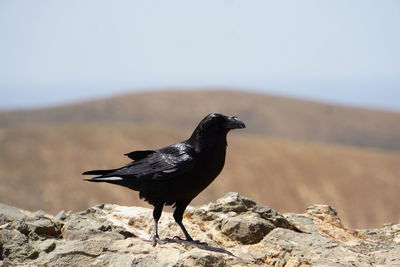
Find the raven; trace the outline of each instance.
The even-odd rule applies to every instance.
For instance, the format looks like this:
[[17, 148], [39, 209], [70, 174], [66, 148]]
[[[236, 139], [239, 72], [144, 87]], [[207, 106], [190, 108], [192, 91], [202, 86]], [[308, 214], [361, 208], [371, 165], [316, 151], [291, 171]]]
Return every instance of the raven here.
[[174, 205], [175, 209], [173, 215], [176, 222], [180, 227], [187, 241], [198, 243], [202, 243], [192, 239], [182, 223], [183, 214], [189, 203], [213, 181], [222, 170], [224, 165], [227, 145], [226, 136], [230, 129], [245, 128], [245, 124], [235, 116], [230, 117], [217, 113], [213, 113], [206, 116], [197, 126], [189, 139], [160, 149], [135, 151], [124, 154], [134, 161], [120, 168], [107, 170], [95, 170], [84, 172], [83, 175], [99, 175], [89, 179], [84, 179], [91, 182], [105, 182], [124, 186], [139, 192], [140, 198], [153, 205], [154, 231], [152, 238], [154, 247], [159, 239], [158, 230], [158, 223], [164, 205]]

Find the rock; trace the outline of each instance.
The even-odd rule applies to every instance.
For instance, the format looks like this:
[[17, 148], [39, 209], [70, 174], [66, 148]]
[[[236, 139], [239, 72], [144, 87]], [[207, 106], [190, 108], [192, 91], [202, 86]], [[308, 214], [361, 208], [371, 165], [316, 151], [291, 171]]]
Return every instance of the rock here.
[[65, 221], [66, 220], [68, 216], [70, 216], [72, 212], [71, 211], [67, 211], [64, 210], [60, 211], [55, 217], [54, 215], [53, 221], [60, 224], [61, 223]]
[[230, 192], [223, 197], [218, 199], [216, 203], [212, 203], [205, 207], [200, 207], [199, 209], [188, 211], [191, 217], [197, 218], [203, 221], [210, 221], [214, 220], [217, 224], [218, 229], [232, 240], [240, 242], [242, 244], [254, 244], [258, 242], [274, 228], [279, 227], [295, 230], [299, 230], [295, 226], [290, 223], [282, 214], [266, 206], [258, 205], [253, 201], [236, 193]]
[[220, 267], [229, 266], [224, 258], [219, 256], [220, 255], [211, 254], [207, 252], [203, 251], [194, 251], [192, 252], [187, 254], [180, 258], [175, 265], [176, 266], [213, 266]]
[[256, 205], [256, 203], [248, 198], [239, 195], [238, 193], [234, 192], [229, 192], [223, 197], [219, 199], [218, 199], [216, 203], [212, 203], [209, 207], [209, 211], [214, 212], [221, 212], [225, 213], [232, 212], [240, 213], [245, 212], [252, 208]]
[[37, 243], [37, 247], [39, 251], [47, 253], [49, 253], [55, 249], [56, 245], [56, 241], [52, 239], [47, 239]]
[[346, 228], [342, 223], [339, 217], [337, 212], [333, 208], [328, 205], [320, 205], [316, 204], [308, 207], [305, 214], [312, 216], [314, 225], [318, 230], [320, 232], [331, 237], [331, 238], [338, 239], [342, 241], [352, 241], [356, 242], [361, 238], [365, 239], [366, 237], [359, 231], [351, 229]]
[[278, 212], [268, 207], [260, 205], [256, 205], [252, 210], [252, 212], [259, 214], [261, 218], [268, 221], [268, 222], [276, 227], [283, 228], [285, 228], [296, 231], [301, 232], [298, 228], [289, 222], [287, 218]]
[[29, 217], [11, 222], [4, 228], [9, 229], [16, 229], [22, 234], [28, 237], [33, 240], [46, 238], [47, 236], [58, 237], [61, 233], [61, 225], [54, 223], [51, 218], [41, 216], [39, 217]]
[[27, 217], [27, 215], [22, 211], [17, 208], [1, 203], [0, 204], [0, 225], [4, 224], [5, 223], [10, 222], [15, 220], [19, 220]]
[[290, 224], [295, 226], [299, 229], [306, 233], [318, 231], [314, 224], [314, 220], [313, 217], [305, 214], [286, 213], [284, 216]]
[[0, 259], [7, 259], [7, 261], [22, 263], [28, 260], [33, 260], [37, 258], [39, 254], [39, 251], [33, 247], [29, 240], [26, 236], [15, 229], [1, 229], [0, 232], [1, 255]]
[[253, 244], [257, 243], [265, 237], [269, 232], [275, 228], [275, 226], [266, 220], [259, 218], [255, 216], [245, 216], [241, 217], [229, 217], [223, 220], [221, 228], [221, 232], [223, 233], [233, 240], [238, 241], [243, 244]]
[[51, 218], [41, 216], [35, 220], [29, 221], [27, 222], [28, 226], [31, 230], [33, 232], [40, 236], [49, 236], [56, 237], [61, 234], [61, 225], [57, 224], [50, 219]]
[[[357, 230], [346, 228], [333, 208], [326, 205], [311, 205], [304, 214], [289, 213], [284, 215], [274, 210], [234, 193], [230, 193], [213, 203], [195, 208], [189, 206], [183, 222], [194, 238], [207, 242], [209, 245], [197, 244], [176, 240], [164, 240], [154, 248], [149, 241], [153, 229], [152, 210], [139, 207], [129, 207], [107, 204], [98, 205], [81, 212], [61, 212], [54, 217], [44, 213], [22, 211], [11, 207], [0, 227], [0, 264], [7, 266], [180, 266], [343, 266], [393, 266], [400, 265], [400, 224], [389, 224], [379, 229]], [[161, 239], [182, 234], [170, 213], [164, 213], [159, 223]]]

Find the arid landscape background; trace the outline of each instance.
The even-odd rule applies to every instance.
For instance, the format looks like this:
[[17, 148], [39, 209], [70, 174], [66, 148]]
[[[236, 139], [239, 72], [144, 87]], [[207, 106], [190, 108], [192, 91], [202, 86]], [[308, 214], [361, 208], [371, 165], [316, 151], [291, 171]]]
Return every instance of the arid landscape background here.
[[214, 91], [168, 91], [123, 95], [106, 99], [42, 109], [0, 112], [0, 202], [31, 210], [39, 209], [54, 213], [64, 209], [81, 210], [98, 203], [107, 202], [124, 205], [145, 205], [136, 192], [108, 184], [93, 184], [82, 181], [81, 172], [91, 169], [117, 167], [130, 161], [122, 154], [135, 150], [159, 148], [188, 138], [197, 123], [208, 113], [219, 112], [229, 115], [236, 115], [246, 123], [247, 129], [229, 133], [227, 159], [223, 173], [191, 205], [208, 203], [230, 191], [235, 191], [282, 212], [302, 212], [309, 204], [320, 203], [329, 204], [336, 208], [347, 225], [360, 228], [377, 227], [389, 222], [398, 222], [400, 218], [400, 202], [398, 198], [400, 190], [400, 113], [341, 106], [268, 95], [224, 90]]

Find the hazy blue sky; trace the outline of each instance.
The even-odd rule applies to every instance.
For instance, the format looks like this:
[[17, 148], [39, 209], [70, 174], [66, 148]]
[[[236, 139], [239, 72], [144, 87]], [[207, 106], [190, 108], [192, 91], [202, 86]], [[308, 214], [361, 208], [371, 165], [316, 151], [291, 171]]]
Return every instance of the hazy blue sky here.
[[204, 0], [200, 1], [178, 0], [159, 1], [143, 0], [64, 0], [0, 0], [0, 109], [49, 105], [136, 90], [178, 87], [231, 87], [293, 95], [336, 102], [400, 110], [400, 0], [302, 0], [287, 1], [249, 0]]

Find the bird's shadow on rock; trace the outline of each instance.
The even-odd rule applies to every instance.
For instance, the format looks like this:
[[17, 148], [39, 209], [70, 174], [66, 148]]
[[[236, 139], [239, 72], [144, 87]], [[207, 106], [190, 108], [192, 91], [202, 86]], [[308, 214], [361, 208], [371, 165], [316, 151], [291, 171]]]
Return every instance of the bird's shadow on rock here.
[[[189, 241], [178, 238], [164, 238], [166, 239], [161, 239], [156, 242], [159, 244], [166, 244], [170, 243], [181, 244], [185, 246], [186, 247], [195, 247], [200, 249], [203, 250], [221, 253], [226, 254], [230, 256], [236, 257], [234, 254], [227, 250], [223, 248], [208, 245], [207, 243], [198, 242], [194, 241]], [[145, 240], [149, 243], [151, 241]]]

